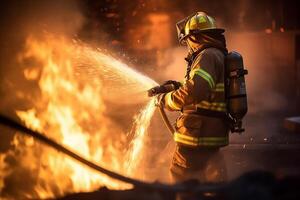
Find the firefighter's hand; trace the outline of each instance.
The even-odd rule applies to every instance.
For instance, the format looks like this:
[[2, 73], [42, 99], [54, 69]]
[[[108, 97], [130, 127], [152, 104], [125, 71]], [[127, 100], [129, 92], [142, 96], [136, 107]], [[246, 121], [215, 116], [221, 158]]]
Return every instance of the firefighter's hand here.
[[155, 96], [155, 105], [159, 107], [163, 107], [164, 105], [164, 100], [165, 94], [159, 94]]

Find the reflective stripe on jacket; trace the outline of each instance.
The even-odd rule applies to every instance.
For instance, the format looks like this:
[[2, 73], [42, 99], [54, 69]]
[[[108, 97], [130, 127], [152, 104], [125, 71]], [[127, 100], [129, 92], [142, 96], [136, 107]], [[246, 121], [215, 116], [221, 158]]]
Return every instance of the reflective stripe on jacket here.
[[175, 132], [174, 135], [174, 139], [175, 141], [186, 145], [195, 146], [223, 146], [228, 145], [228, 137], [194, 137], [182, 134], [178, 132]]
[[224, 54], [219, 49], [213, 48], [207, 48], [200, 52], [196, 57], [192, 64], [190, 75], [190, 79], [186, 80], [184, 84], [177, 90], [167, 93], [164, 99], [165, 107], [170, 110], [182, 111], [183, 113], [177, 120], [175, 129], [178, 131], [174, 134], [174, 140], [178, 143], [193, 147], [203, 146], [212, 147], [218, 147], [228, 145], [228, 127], [225, 119], [203, 116], [201, 114], [197, 114], [197, 109], [202, 109], [217, 112], [226, 112], [226, 107], [224, 89]]

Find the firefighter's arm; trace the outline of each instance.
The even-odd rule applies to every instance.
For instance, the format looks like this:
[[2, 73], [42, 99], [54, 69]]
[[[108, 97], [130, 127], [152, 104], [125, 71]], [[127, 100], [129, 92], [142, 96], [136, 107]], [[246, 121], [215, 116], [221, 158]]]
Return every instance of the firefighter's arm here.
[[215, 67], [215, 60], [213, 55], [209, 52], [203, 51], [196, 59], [192, 67], [190, 75], [191, 79], [186, 81], [183, 85], [176, 90], [168, 93], [164, 95], [163, 102], [166, 109], [173, 111], [179, 111], [185, 106], [198, 103], [203, 100], [208, 100], [209, 98], [210, 92], [215, 86], [216, 81], [217, 77], [217, 73]]

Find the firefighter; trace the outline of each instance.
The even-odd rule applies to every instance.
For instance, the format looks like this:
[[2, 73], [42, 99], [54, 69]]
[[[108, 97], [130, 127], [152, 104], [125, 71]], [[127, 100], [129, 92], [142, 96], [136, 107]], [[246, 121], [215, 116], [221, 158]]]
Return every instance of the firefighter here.
[[182, 111], [174, 126], [176, 130], [173, 136], [176, 143], [176, 147], [171, 166], [171, 174], [175, 181], [182, 181], [191, 178], [196, 178], [202, 181], [223, 181], [226, 176], [226, 171], [222, 155], [219, 152], [220, 147], [228, 146], [228, 138], [229, 128], [226, 119], [226, 108], [224, 90], [224, 60], [227, 53], [225, 38], [223, 34], [225, 29], [217, 28], [215, 19], [203, 12], [197, 12], [197, 13], [182, 20], [176, 24], [180, 44], [188, 46], [188, 55], [186, 59], [188, 63], [187, 71], [184, 82], [168, 81], [164, 84], [173, 84], [177, 88], [173, 92], [157, 95], [157, 104], [171, 111]]

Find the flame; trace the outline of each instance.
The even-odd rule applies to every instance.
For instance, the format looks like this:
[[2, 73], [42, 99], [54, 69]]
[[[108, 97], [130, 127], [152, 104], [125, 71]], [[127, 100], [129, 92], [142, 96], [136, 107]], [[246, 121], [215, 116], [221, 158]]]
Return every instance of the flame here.
[[[127, 142], [126, 132], [116, 121], [111, 119], [107, 114], [109, 103], [125, 106], [129, 103], [143, 103], [148, 101], [144, 94], [146, 90], [156, 84], [153, 80], [133, 70], [123, 63], [100, 51], [91, 48], [77, 41], [70, 41], [66, 38], [47, 35], [41, 38], [36, 38], [32, 36], [27, 39], [25, 51], [18, 58], [21, 63], [31, 63], [24, 69], [24, 77], [31, 81], [37, 81], [39, 89], [33, 98], [34, 107], [25, 111], [17, 110], [17, 114], [28, 127], [43, 132], [49, 137], [66, 146], [84, 157], [93, 161], [114, 171], [134, 177], [142, 176], [135, 171], [139, 165], [143, 152], [144, 139], [147, 134], [147, 129], [154, 111], [154, 100], [150, 101], [134, 118], [134, 124], [131, 130], [135, 135], [124, 157], [124, 150]], [[14, 146], [22, 152], [18, 158], [21, 166], [37, 174], [37, 181], [32, 190], [20, 195], [27, 198], [44, 198], [60, 196], [66, 193], [93, 190], [103, 185], [113, 188], [123, 189], [131, 186], [111, 179], [87, 168], [67, 157], [41, 145], [32, 139], [16, 135], [14, 141]], [[5, 159], [0, 155], [0, 163]], [[0, 181], [0, 190], [3, 185], [3, 181]], [[16, 156], [11, 150], [11, 155]]]

